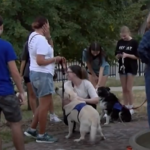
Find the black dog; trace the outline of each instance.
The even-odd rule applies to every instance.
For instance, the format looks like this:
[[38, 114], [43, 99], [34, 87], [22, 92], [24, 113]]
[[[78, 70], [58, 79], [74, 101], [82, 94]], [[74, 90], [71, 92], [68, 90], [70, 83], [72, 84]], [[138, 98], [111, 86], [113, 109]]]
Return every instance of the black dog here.
[[97, 93], [100, 98], [100, 107], [102, 111], [101, 116], [101, 120], [103, 117], [105, 113], [106, 115], [106, 123], [104, 124], [109, 124], [110, 120], [111, 119], [113, 120], [111, 121], [115, 121], [119, 120], [123, 122], [130, 122], [131, 120], [131, 114], [129, 110], [130, 109], [128, 109], [120, 103], [118, 99], [114, 94], [110, 92], [110, 88], [108, 87], [100, 87], [97, 89]]

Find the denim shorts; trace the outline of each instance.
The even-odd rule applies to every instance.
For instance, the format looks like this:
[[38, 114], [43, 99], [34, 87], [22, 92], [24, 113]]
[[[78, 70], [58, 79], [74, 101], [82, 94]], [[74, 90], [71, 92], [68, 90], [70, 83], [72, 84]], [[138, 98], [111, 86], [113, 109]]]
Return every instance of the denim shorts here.
[[33, 87], [33, 89], [35, 93], [38, 98], [51, 94], [55, 93], [54, 92], [54, 87], [53, 76], [49, 73], [44, 73], [40, 72], [30, 71], [30, 80]]
[[[105, 66], [103, 72], [103, 76], [108, 76], [110, 72], [110, 66]], [[94, 73], [98, 76], [99, 76], [99, 71], [95, 71], [94, 69]], [[91, 74], [88, 70], [88, 74], [90, 74], [91, 76]]]
[[21, 121], [22, 120], [22, 116], [20, 106], [19, 99], [16, 97], [15, 93], [14, 95], [2, 96], [0, 96], [0, 114], [2, 111], [7, 121], [12, 123]]
[[127, 75], [137, 76], [135, 74], [129, 73], [119, 73], [120, 76], [129, 76]]
[[104, 67], [103, 76], [108, 76], [110, 72], [110, 66], [109, 65]]

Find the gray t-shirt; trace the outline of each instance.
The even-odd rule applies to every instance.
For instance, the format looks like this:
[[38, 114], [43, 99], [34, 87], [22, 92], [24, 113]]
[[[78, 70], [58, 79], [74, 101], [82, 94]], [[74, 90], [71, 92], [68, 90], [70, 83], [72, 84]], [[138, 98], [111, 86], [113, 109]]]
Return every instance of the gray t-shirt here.
[[82, 80], [82, 82], [78, 87], [74, 86], [73, 88], [72, 83], [71, 81], [66, 81], [64, 85], [64, 88], [66, 86], [74, 89], [74, 90], [77, 94], [78, 96], [85, 99], [89, 97], [91, 98], [95, 98], [98, 97], [98, 96], [94, 87], [91, 83], [90, 81], [86, 80]]

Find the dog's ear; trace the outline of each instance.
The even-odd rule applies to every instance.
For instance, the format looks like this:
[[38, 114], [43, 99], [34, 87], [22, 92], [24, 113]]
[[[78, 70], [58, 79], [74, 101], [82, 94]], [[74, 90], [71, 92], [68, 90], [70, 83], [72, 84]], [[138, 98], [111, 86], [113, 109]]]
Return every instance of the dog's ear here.
[[107, 91], [110, 91], [110, 88], [108, 87], [106, 87]]

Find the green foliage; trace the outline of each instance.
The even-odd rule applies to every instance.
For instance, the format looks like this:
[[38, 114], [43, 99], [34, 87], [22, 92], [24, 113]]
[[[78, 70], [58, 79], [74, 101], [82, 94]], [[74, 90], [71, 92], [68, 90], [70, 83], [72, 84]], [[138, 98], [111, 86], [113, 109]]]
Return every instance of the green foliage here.
[[128, 25], [133, 32], [137, 31], [141, 24], [147, 12], [146, 8], [141, 11], [141, 7], [145, 5], [147, 1], [141, 0], [136, 1], [126, 0], [86, 0], [88, 1], [80, 0], [76, 1], [64, 0], [4, 0], [0, 0], [0, 7], [1, 5], [0, 14], [4, 17], [5, 25], [5, 31], [3, 37], [4, 38], [12, 43], [18, 55], [21, 51], [24, 43], [31, 29], [31, 24], [37, 15], [43, 15], [47, 17], [50, 23], [51, 29], [51, 34], [53, 38], [54, 42], [55, 50], [56, 54], [64, 55], [67, 59], [80, 59], [83, 48], [87, 47], [91, 42], [95, 41], [99, 41], [106, 51], [111, 61], [114, 58], [115, 42], [119, 37], [119, 29], [121, 25]]

